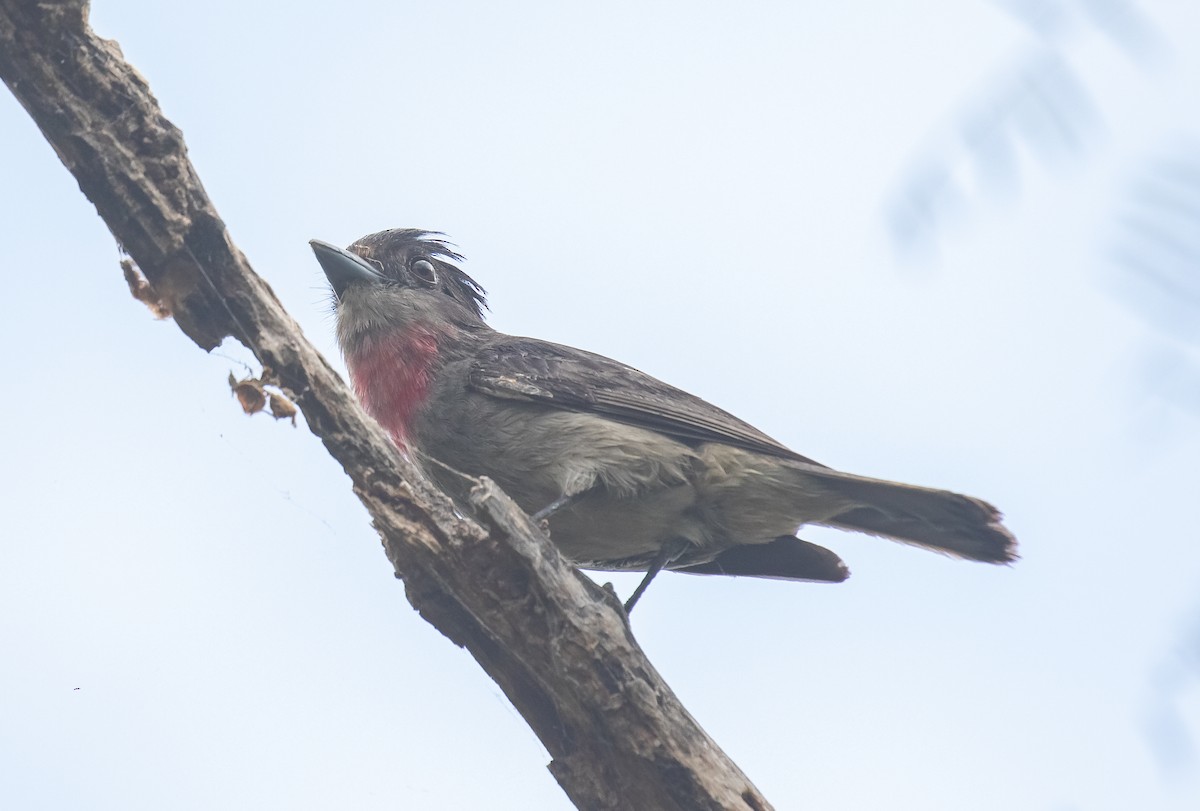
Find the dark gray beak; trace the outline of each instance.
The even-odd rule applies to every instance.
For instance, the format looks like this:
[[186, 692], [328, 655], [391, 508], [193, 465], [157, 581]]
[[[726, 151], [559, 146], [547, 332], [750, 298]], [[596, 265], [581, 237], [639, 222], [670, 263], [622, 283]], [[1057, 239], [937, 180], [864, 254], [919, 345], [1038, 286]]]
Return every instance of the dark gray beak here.
[[309, 242], [336, 296], [340, 299], [346, 288], [355, 283], [380, 283], [386, 278], [366, 260], [346, 250], [322, 241], [314, 239]]

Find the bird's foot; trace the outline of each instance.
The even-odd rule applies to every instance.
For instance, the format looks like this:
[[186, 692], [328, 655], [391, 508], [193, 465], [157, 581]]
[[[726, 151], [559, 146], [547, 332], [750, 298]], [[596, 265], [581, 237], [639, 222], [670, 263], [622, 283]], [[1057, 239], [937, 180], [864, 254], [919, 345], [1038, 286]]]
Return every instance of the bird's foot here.
[[574, 494], [561, 496], [542, 509], [531, 515], [532, 521], [540, 526], [556, 513], [572, 505], [582, 497], [583, 493], [576, 493]]
[[678, 558], [691, 546], [690, 542], [682, 538], [678, 538], [664, 544], [649, 565], [644, 578], [624, 605], [625, 613], [630, 614], [634, 606], [646, 590], [651, 582], [660, 571]]

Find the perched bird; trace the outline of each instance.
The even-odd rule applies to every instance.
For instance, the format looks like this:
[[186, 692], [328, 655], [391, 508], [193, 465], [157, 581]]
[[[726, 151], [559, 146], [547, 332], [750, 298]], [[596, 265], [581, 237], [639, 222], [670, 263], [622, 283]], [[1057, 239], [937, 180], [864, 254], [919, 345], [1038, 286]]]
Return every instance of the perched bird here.
[[849, 571], [834, 552], [794, 537], [801, 525], [816, 524], [863, 532], [978, 561], [1004, 563], [1015, 559], [1015, 541], [990, 503], [964, 495], [843, 473], [801, 456], [755, 428], [707, 402], [609, 358], [554, 343], [498, 333], [484, 322], [485, 291], [455, 264], [463, 260], [434, 232], [395, 229], [364, 236], [345, 250], [317, 240], [310, 242], [336, 296], [337, 335], [356, 393], [367, 411], [419, 462], [433, 479], [449, 484], [447, 468], [493, 479], [537, 520], [547, 519], [551, 538], [566, 557], [583, 568], [648, 572], [626, 605], [629, 610], [659, 570], [832, 582], [844, 581]]

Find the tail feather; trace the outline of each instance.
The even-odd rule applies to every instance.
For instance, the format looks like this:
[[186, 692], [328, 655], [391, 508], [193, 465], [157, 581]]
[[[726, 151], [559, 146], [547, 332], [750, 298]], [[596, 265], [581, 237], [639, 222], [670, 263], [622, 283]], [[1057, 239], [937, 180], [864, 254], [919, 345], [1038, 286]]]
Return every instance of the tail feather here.
[[850, 508], [820, 523], [839, 528], [863, 532], [922, 546], [960, 557], [991, 563], [1007, 563], [1016, 559], [1016, 540], [1003, 524], [1001, 513], [990, 504], [978, 499], [947, 491], [861, 477], [830, 470], [810, 471], [822, 484], [855, 503]]
[[849, 569], [833, 551], [792, 536], [784, 536], [768, 542], [738, 545], [724, 550], [711, 561], [675, 568], [674, 571], [695, 574], [709, 574], [823, 582], [843, 582], [849, 575]]

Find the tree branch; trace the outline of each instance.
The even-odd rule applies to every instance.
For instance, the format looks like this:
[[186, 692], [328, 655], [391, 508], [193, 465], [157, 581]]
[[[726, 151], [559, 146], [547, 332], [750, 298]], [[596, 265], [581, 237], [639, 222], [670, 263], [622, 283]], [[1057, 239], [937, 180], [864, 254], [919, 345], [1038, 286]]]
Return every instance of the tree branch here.
[[181, 132], [163, 116], [144, 78], [125, 62], [116, 43], [96, 37], [87, 25], [88, 4], [80, 0], [0, 0], [0, 75], [32, 117], [109, 228], [145, 276], [137, 295], [162, 307], [194, 342], [209, 351], [231, 335], [251, 349], [264, 367], [263, 378], [279, 386], [300, 405], [310, 428], [348, 473], [415, 608], [447, 637], [468, 649], [508, 696], [552, 754], [550, 769], [573, 802], [584, 809], [768, 809], [767, 801], [696, 723], [645, 658], [614, 599], [571, 567], [515, 504], [488, 480], [477, 481], [468, 495], [481, 523], [459, 516], [449, 498], [429, 484], [356, 403], [336, 373], [302, 335], [298, 327], [232, 241], [187, 156]]

